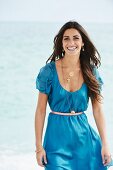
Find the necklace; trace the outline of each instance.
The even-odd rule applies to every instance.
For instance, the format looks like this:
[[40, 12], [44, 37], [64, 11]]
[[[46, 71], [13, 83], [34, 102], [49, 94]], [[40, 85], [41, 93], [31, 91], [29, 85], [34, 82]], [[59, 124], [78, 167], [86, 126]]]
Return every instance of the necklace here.
[[[70, 71], [72, 72], [69, 72], [69, 75], [66, 79], [69, 84], [71, 80], [71, 79], [74, 75], [74, 71]], [[81, 70], [79, 69], [78, 69], [79, 71]], [[62, 69], [63, 71], [63, 68]]]
[[[69, 82], [70, 84], [71, 79], [74, 75], [74, 71], [71, 71], [69, 74], [68, 78], [66, 79], [68, 84]], [[71, 109], [71, 106], [68, 95], [66, 92], [66, 96], [70, 109], [70, 113], [74, 113], [76, 112]], [[63, 64], [61, 59], [61, 63], [62, 73], [63, 78], [65, 89], [66, 89], [65, 81], [63, 69]], [[80, 73], [80, 69], [78, 69], [79, 71], [78, 78], [76, 92], [79, 87], [79, 81]], [[76, 97], [77, 99], [77, 96]]]
[[[70, 71], [68, 74], [68, 77], [66, 74], [67, 79], [66, 77], [66, 80], [69, 84], [71, 80], [74, 75], [74, 71]], [[65, 68], [70, 68], [67, 66], [62, 64], [62, 60], [61, 59], [62, 71], [64, 67]], [[71, 70], [74, 66], [74, 70], [78, 71], [77, 70], [79, 71], [80, 69], [80, 67], [75, 69], [75, 65], [72, 65], [71, 68]], [[63, 75], [64, 75], [64, 74], [63, 73]]]

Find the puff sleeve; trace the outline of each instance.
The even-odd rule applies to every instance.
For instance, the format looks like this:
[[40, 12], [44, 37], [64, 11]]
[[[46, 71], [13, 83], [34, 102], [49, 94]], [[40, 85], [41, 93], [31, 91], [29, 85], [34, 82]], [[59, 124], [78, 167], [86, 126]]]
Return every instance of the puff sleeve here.
[[102, 86], [104, 83], [102, 77], [101, 77], [99, 72], [97, 68], [95, 66], [93, 69], [93, 73], [100, 85], [100, 93], [102, 90]]
[[51, 68], [47, 65], [45, 65], [45, 66], [41, 68], [36, 78], [36, 89], [37, 89], [41, 92], [46, 94], [49, 95], [50, 91], [51, 93], [52, 83], [52, 72]]

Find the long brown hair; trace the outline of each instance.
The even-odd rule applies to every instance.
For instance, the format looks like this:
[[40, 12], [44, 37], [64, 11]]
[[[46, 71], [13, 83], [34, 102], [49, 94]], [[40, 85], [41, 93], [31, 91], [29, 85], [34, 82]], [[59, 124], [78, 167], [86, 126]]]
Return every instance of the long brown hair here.
[[75, 29], [81, 34], [82, 40], [84, 44], [84, 51], [81, 50], [80, 55], [80, 62], [82, 70], [84, 80], [88, 87], [88, 96], [91, 97], [92, 101], [94, 101], [96, 100], [100, 102], [101, 101], [100, 97], [102, 97], [101, 93], [100, 92], [100, 85], [96, 78], [93, 74], [93, 69], [94, 67], [98, 68], [101, 64], [100, 59], [101, 61], [100, 55], [96, 48], [90, 39], [85, 29], [78, 23], [74, 21], [70, 21], [68, 22], [62, 26], [57, 35], [55, 36], [54, 41], [53, 53], [52, 54], [48, 59], [46, 62], [47, 63], [50, 59], [50, 62], [54, 61], [63, 57], [64, 56], [61, 54], [66, 52], [63, 52], [62, 41], [64, 32], [68, 29], [74, 28]]

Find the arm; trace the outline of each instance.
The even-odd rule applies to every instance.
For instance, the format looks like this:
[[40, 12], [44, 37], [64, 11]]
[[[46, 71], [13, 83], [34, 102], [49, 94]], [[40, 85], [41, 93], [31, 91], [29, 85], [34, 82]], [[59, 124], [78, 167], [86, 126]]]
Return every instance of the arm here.
[[40, 148], [38, 147], [42, 145], [42, 137], [44, 124], [46, 113], [46, 109], [48, 96], [46, 94], [39, 92], [37, 105], [35, 115], [35, 130], [36, 144], [36, 149]]
[[110, 163], [111, 159], [110, 151], [109, 150], [107, 138], [106, 127], [105, 119], [103, 110], [102, 103], [100, 103], [97, 101], [93, 102], [92, 100], [92, 105], [93, 113], [96, 125], [97, 125], [97, 128], [99, 132], [102, 142], [102, 151], [101, 149], [102, 158], [104, 166], [105, 166]]
[[52, 86], [52, 70], [50, 66], [50, 64], [46, 64], [45, 66], [41, 68], [37, 76], [36, 81], [36, 89], [40, 90], [39, 91], [38, 100], [35, 115], [35, 129], [36, 145], [36, 157], [38, 165], [42, 166], [42, 167], [47, 163], [46, 152], [42, 145], [42, 138], [44, 125], [46, 113], [46, 108], [48, 99], [48, 95], [50, 94]]
[[101, 102], [100, 104], [98, 101], [93, 102], [92, 100], [93, 117], [94, 115], [95, 122], [97, 126], [97, 128], [99, 132], [102, 142], [103, 145], [107, 145], [108, 144], [107, 140], [106, 127], [105, 119], [103, 110], [103, 106]]

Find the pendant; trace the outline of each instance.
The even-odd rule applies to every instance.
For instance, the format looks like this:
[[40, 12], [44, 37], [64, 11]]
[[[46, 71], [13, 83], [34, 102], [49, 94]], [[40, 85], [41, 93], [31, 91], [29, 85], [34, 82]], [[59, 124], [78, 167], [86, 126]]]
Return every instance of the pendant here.
[[67, 81], [70, 82], [70, 78], [67, 78]]
[[70, 72], [69, 75], [71, 77], [75, 76], [74, 75], [74, 72]]
[[75, 114], [75, 111], [71, 111], [71, 114]]

